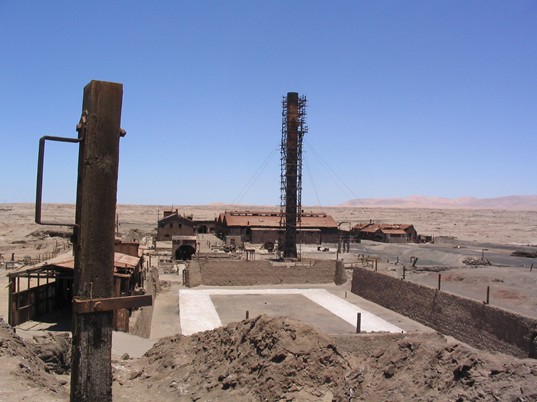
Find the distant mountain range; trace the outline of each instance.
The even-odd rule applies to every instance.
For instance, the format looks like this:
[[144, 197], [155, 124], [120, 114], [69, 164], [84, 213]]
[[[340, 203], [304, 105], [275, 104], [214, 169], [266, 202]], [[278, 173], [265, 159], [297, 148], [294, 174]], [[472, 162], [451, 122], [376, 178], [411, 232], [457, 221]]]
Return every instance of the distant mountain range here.
[[352, 199], [337, 206], [341, 207], [373, 207], [396, 208], [427, 208], [450, 209], [489, 209], [512, 210], [523, 210], [532, 211], [537, 210], [537, 195], [515, 195], [492, 198], [477, 198], [471, 197], [451, 198], [420, 196], [413, 196], [402, 198], [394, 198], [384, 199], [380, 198], [358, 199]]

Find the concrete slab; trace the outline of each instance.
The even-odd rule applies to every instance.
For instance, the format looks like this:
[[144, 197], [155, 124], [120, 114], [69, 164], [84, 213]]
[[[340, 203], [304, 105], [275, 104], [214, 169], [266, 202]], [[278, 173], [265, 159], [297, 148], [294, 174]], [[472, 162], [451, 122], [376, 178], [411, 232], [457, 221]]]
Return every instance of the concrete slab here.
[[307, 323], [315, 327], [321, 332], [328, 334], [347, 334], [356, 332], [355, 326], [351, 325], [307, 298], [303, 295], [213, 295], [211, 298], [215, 306], [217, 312], [223, 325], [243, 320], [246, 315], [247, 310], [251, 318], [255, 317], [261, 314], [267, 314], [273, 316], [279, 316], [284, 315], [293, 319]]
[[[282, 296], [300, 296], [307, 299], [316, 306], [312, 307], [302, 302], [295, 304], [301, 306], [302, 310], [311, 316], [314, 308], [321, 308], [329, 312], [355, 328], [357, 317], [357, 313], [361, 313], [361, 329], [365, 332], [381, 331], [386, 332], [405, 332], [401, 328], [366, 310], [346, 301], [324, 289], [306, 289], [294, 288], [260, 289], [256, 288], [236, 289], [212, 288], [208, 289], [179, 289], [179, 305], [181, 330], [184, 335], [188, 335], [198, 332], [219, 327], [222, 323], [211, 297], [220, 296], [243, 296], [247, 295]], [[293, 310], [288, 307], [281, 310], [279, 315], [286, 315]], [[348, 332], [349, 327], [345, 325], [343, 333]], [[225, 302], [233, 305], [233, 300], [229, 299]], [[308, 323], [319, 326], [319, 322]], [[245, 312], [243, 307], [239, 311]], [[234, 299], [236, 305], [238, 299]]]

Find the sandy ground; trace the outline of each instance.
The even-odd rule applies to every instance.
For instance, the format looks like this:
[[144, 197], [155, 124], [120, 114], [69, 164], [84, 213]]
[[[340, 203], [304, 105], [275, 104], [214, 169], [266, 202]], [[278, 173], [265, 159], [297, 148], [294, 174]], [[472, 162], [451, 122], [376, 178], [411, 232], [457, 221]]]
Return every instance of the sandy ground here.
[[[327, 207], [322, 210], [332, 215], [339, 222], [350, 222], [342, 227], [372, 220], [381, 223], [409, 223], [415, 226], [419, 234], [449, 237], [471, 242], [492, 243], [511, 245], [537, 245], [537, 211], [473, 210], [407, 209], [385, 208], [359, 208]], [[34, 223], [34, 204], [0, 204], [0, 252], [9, 260], [13, 252], [18, 260], [27, 255], [36, 258], [66, 246], [68, 239], [47, 236], [46, 231], [70, 232], [67, 227], [41, 226]], [[144, 233], [155, 233], [156, 223], [163, 210], [172, 208], [169, 206], [145, 206], [119, 205], [117, 209], [121, 233], [126, 233], [130, 230], [137, 229]], [[42, 216], [44, 221], [53, 222], [74, 222], [74, 205], [46, 204], [43, 208]], [[239, 209], [239, 206], [173, 206], [183, 214], [194, 215], [194, 219], [215, 219], [223, 210]], [[255, 210], [273, 210], [279, 207], [269, 207], [249, 206], [244, 208]], [[304, 208], [308, 210], [319, 210], [319, 208]]]
[[[233, 373], [222, 373], [209, 390], [202, 385], [211, 372], [207, 367], [219, 360], [222, 365], [226, 358], [211, 358], [203, 353], [218, 353], [209, 347], [198, 351], [194, 357], [186, 353], [180, 362], [171, 363], [180, 367], [190, 360], [197, 371], [188, 370], [192, 381], [185, 383], [171, 373], [163, 377], [165, 367], [156, 365], [179, 344], [198, 350], [192, 340], [169, 341], [181, 331], [178, 293], [182, 288], [179, 275], [161, 273], [162, 289], [155, 302], [150, 339], [145, 339], [121, 333], [114, 334], [113, 346], [115, 378], [114, 399], [119, 400], [148, 400], [158, 394], [162, 400], [191, 400], [195, 396], [203, 400], [256, 400], [273, 397], [271, 389], [290, 396], [285, 400], [350, 400], [350, 388], [360, 391], [358, 400], [457, 400], [526, 400], [537, 400], [537, 392], [527, 384], [536, 383], [537, 366], [520, 362], [515, 368], [508, 366], [519, 360], [481, 354], [461, 346], [452, 347], [452, 340], [427, 338], [427, 328], [415, 328], [370, 303], [368, 309], [406, 330], [411, 343], [436, 350], [437, 356], [444, 356], [436, 366], [409, 353], [405, 341], [403, 346], [396, 346], [391, 361], [384, 361], [377, 349], [389, 350], [395, 338], [367, 340], [368, 347], [353, 344], [342, 332], [352, 332], [352, 326], [339, 318], [325, 317], [326, 327], [313, 329], [334, 335], [341, 350], [354, 349], [354, 357], [344, 357], [339, 368], [330, 367], [330, 379], [338, 384], [319, 391], [315, 387], [319, 378], [311, 380], [297, 378], [294, 386], [283, 380], [258, 394], [240, 381], [257, 381], [248, 376], [239, 381]], [[366, 242], [351, 245], [351, 253], [339, 255], [348, 266], [360, 263], [359, 255], [378, 257], [378, 270], [400, 278], [405, 265], [405, 279], [436, 287], [439, 272], [442, 276], [442, 289], [479, 300], [484, 300], [487, 285], [491, 287], [491, 304], [531, 316], [537, 317], [537, 259], [511, 256], [512, 251], [537, 252], [537, 212], [478, 210], [434, 210], [347, 208], [325, 208], [337, 221], [354, 223], [370, 221], [414, 224], [419, 233], [436, 235], [435, 245], [395, 245]], [[14, 252], [16, 261], [24, 258], [45, 259], [68, 246], [68, 227], [38, 226], [33, 221], [33, 204], [0, 204], [0, 251], [7, 262]], [[27, 366], [20, 359], [30, 353], [7, 333], [6, 339], [22, 351], [9, 355], [14, 367], [6, 363], [2, 372], [0, 400], [33, 400], [38, 393], [43, 401], [66, 400], [69, 377], [54, 374], [50, 379], [38, 360]], [[286, 301], [268, 298], [254, 302], [237, 296], [234, 305], [222, 295], [214, 295], [212, 300], [224, 327], [218, 339], [223, 341], [230, 331], [249, 333], [246, 327], [235, 326], [247, 308], [252, 310], [251, 321], [266, 307], [269, 314], [300, 303], [295, 297]], [[158, 206], [118, 206], [121, 234], [153, 235], [158, 217], [166, 207]], [[49, 205], [44, 208], [44, 218], [48, 221], [68, 222], [73, 220], [74, 208], [69, 205]], [[180, 211], [200, 219], [211, 219], [228, 207], [178, 206]], [[0, 316], [7, 321], [7, 290], [6, 271], [2, 269], [0, 276]], [[463, 259], [482, 255], [493, 263], [489, 266], [467, 266]], [[412, 377], [435, 371], [426, 385], [412, 386]], [[520, 384], [517, 390], [500, 381], [494, 385], [488, 380], [504, 378], [504, 374]], [[350, 288], [348, 283], [342, 287], [324, 287], [341, 298]], [[30, 325], [17, 332], [30, 340], [38, 331]], [[358, 376], [344, 387], [334, 379], [341, 375], [347, 378], [350, 374]], [[316, 257], [335, 260], [335, 245], [327, 245], [331, 250]], [[137, 359], [160, 339], [163, 343], [148, 357]], [[312, 342], [316, 345], [327, 342], [308, 339], [299, 345], [285, 345], [286, 348], [304, 347]], [[316, 247], [302, 246], [303, 256], [316, 252]], [[293, 361], [290, 370], [312, 370]], [[368, 304], [353, 295], [348, 298], [356, 305]], [[296, 326], [292, 331], [311, 334], [311, 330]], [[418, 257], [418, 263], [412, 268], [410, 257]], [[368, 355], [357, 364], [356, 354]], [[238, 392], [223, 393], [217, 389], [234, 389]], [[460, 378], [453, 379], [454, 370], [461, 371]], [[483, 383], [474, 390], [468, 383]], [[319, 316], [313, 306], [310, 312], [312, 317]], [[124, 353], [135, 359], [120, 360]], [[266, 325], [279, 331], [269, 319]], [[400, 375], [398, 382], [385, 382]], [[222, 348], [212, 337], [215, 349]], [[300, 308], [293, 314], [300, 319]], [[252, 357], [245, 364], [256, 364]], [[413, 365], [407, 367], [403, 361], [411, 361]], [[274, 356], [277, 363], [284, 357]], [[375, 372], [384, 373], [377, 379]], [[398, 386], [401, 394], [393, 393]], [[369, 366], [372, 372], [362, 371]]]

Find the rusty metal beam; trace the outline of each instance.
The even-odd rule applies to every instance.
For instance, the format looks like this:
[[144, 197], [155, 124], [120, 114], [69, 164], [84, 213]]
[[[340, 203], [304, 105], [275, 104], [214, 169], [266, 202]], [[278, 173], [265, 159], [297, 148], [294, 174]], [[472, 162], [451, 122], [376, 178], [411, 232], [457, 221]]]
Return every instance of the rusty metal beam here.
[[82, 300], [77, 297], [73, 298], [73, 312], [79, 314], [98, 312], [111, 311], [119, 309], [135, 308], [143, 306], [148, 306], [152, 304], [152, 295], [137, 295], [135, 296], [127, 296], [108, 298], [104, 298], [88, 300]]

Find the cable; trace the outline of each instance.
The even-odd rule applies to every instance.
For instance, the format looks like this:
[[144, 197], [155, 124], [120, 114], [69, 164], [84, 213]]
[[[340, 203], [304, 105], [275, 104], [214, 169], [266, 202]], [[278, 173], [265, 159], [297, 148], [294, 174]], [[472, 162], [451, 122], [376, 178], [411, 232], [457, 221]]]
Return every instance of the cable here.
[[233, 206], [237, 206], [238, 204], [244, 197], [252, 187], [255, 183], [261, 174], [265, 169], [269, 163], [272, 159], [275, 153], [281, 147], [277, 146], [273, 148], [269, 154], [258, 168], [251, 178], [248, 181], [244, 187], [235, 198], [232, 203]]
[[313, 188], [315, 195], [317, 199], [318, 205], [322, 212], [324, 212], [324, 210], [321, 203], [320, 198], [313, 179], [313, 176], [310, 170], [309, 165], [309, 164], [306, 157], [306, 153], [303, 153], [305, 165], [306, 165], [306, 169], [308, 173], [309, 178]]
[[363, 206], [365, 206], [361, 200], [358, 197], [352, 190], [337, 174], [324, 160], [321, 156], [313, 147], [307, 140], [305, 142], [307, 146], [309, 146], [319, 160], [328, 170], [334, 177], [336, 179], [336, 183], [339, 186], [338, 182], [353, 196], [355, 200], [359, 201]]

